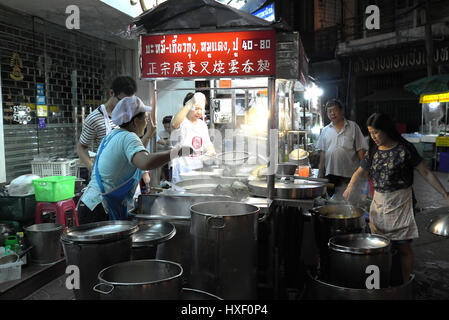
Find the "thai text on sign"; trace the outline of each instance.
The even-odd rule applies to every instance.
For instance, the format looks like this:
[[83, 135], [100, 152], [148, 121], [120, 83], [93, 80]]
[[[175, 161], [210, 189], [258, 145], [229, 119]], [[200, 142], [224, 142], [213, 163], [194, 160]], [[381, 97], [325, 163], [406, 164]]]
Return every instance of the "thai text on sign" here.
[[184, 34], [162, 35], [152, 35], [142, 36], [141, 42], [142, 56], [141, 78], [160, 78], [219, 77], [237, 77], [260, 76], [270, 76], [275, 74], [276, 34], [274, 30], [260, 30], [254, 31]]

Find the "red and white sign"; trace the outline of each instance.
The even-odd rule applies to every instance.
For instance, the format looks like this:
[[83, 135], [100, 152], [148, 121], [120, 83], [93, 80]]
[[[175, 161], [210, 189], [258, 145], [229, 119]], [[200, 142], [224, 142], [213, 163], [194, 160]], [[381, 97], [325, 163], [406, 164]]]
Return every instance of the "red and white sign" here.
[[141, 78], [185, 78], [194, 77], [198, 78], [211, 77], [234, 77], [267, 76], [275, 75], [276, 34], [274, 30], [260, 30], [256, 31], [247, 31], [212, 33], [179, 34], [167, 35], [149, 35], [141, 37], [142, 61]]

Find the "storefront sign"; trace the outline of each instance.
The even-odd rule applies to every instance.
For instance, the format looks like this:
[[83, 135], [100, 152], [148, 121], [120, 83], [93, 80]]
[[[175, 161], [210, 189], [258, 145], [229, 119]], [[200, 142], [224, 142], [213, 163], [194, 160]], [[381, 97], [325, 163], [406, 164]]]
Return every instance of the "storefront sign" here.
[[259, 10], [252, 14], [260, 18], [271, 22], [275, 20], [275, 12], [274, 3], [272, 3]]
[[[424, 46], [407, 51], [406, 50], [399, 52], [384, 55], [380, 54], [372, 57], [365, 57], [361, 56], [356, 58], [354, 62], [354, 73], [367, 73], [391, 71], [424, 67], [426, 64], [426, 54]], [[447, 64], [449, 61], [449, 50], [448, 46], [437, 48], [434, 49], [434, 62], [437, 64]]]
[[216, 33], [177, 34], [169, 35], [155, 35], [141, 36], [142, 63], [141, 78], [167, 78], [238, 77], [261, 76], [273, 76], [276, 70], [275, 66], [276, 34], [274, 30], [261, 30], [257, 31], [226, 32]]
[[420, 99], [419, 102], [422, 103], [427, 103], [438, 102], [442, 103], [445, 102], [449, 102], [449, 92], [445, 92], [446, 93], [420, 95]]

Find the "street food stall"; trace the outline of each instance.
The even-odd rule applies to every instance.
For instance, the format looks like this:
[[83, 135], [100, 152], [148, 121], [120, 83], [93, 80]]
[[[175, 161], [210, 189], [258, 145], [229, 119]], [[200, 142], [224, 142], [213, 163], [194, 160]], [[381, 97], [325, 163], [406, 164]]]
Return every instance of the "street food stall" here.
[[[276, 292], [277, 297], [283, 296], [287, 286], [286, 279], [279, 280], [280, 267], [288, 264], [289, 276], [293, 276], [295, 267], [299, 263], [302, 232], [293, 239], [295, 249], [285, 251], [287, 236], [280, 236], [274, 244], [277, 234], [295, 235], [302, 226], [297, 213], [313, 206], [314, 198], [323, 196], [326, 189], [326, 181], [312, 178], [310, 169], [301, 178], [296, 170], [300, 165], [309, 168], [308, 155], [308, 135], [293, 97], [307, 87], [307, 62], [299, 34], [280, 24], [273, 24], [240, 11], [210, 1], [192, 2], [176, 14], [167, 11], [170, 0], [137, 18], [135, 23], [140, 29], [141, 78], [148, 80], [152, 98], [151, 104], [157, 111], [165, 105], [158, 99], [169, 91], [174, 93], [199, 91], [204, 93], [208, 102], [209, 131], [217, 153], [214, 159], [204, 159], [202, 169], [181, 175], [183, 179], [162, 192], [140, 196], [136, 217], [163, 217], [177, 225], [177, 235], [158, 249], [157, 259], [181, 260], [183, 267], [190, 270], [192, 286], [212, 290], [206, 280], [195, 280], [201, 260], [192, 255], [194, 261], [186, 262], [186, 257], [174, 257], [170, 247], [176, 244], [185, 247], [193, 240], [195, 248], [202, 245], [192, 231], [200, 229], [193, 226], [193, 214], [187, 208], [195, 206], [196, 200], [212, 195], [212, 200], [217, 202], [215, 210], [220, 211], [219, 197], [245, 204], [241, 212], [252, 211], [246, 206], [255, 206], [264, 222], [259, 222], [255, 238], [259, 238], [258, 246], [248, 246], [238, 258], [248, 271], [257, 263], [259, 277], [250, 284], [251, 288], [228, 292], [225, 284], [218, 280], [221, 291], [208, 291], [224, 298], [257, 298], [254, 286], [260, 287], [260, 279], [264, 277], [264, 286]], [[173, 215], [161, 209], [174, 202], [183, 203], [183, 208]], [[259, 259], [244, 263], [245, 257], [254, 257], [259, 249]], [[182, 222], [181, 211], [185, 221], [192, 217], [190, 226]], [[202, 10], [217, 16], [215, 20], [208, 17]], [[220, 277], [226, 280], [227, 274], [220, 273]], [[244, 272], [243, 277], [248, 277], [252, 272]], [[233, 275], [235, 284], [240, 275]], [[283, 216], [282, 220], [276, 220], [276, 216]]]
[[177, 8], [170, 0], [135, 19], [140, 41], [141, 78], [149, 81], [151, 104], [156, 113], [168, 103], [159, 98], [200, 90], [207, 98], [206, 110], [211, 138], [217, 153], [216, 157], [202, 157], [203, 167], [183, 176], [181, 181], [174, 183], [169, 182], [148, 194], [138, 196], [138, 205], [131, 215], [141, 223], [154, 220], [163, 220], [176, 226], [176, 235], [157, 247], [156, 259], [179, 263], [184, 270], [183, 283], [189, 287], [205, 291], [225, 299], [298, 299], [303, 296], [306, 277], [306, 263], [316, 269], [318, 249], [336, 231], [341, 233], [362, 232], [364, 228], [364, 211], [350, 206], [328, 206], [322, 211], [312, 209], [325, 203], [327, 180], [313, 177], [309, 161], [312, 130], [322, 123], [320, 118], [306, 115], [320, 109], [316, 101], [308, 102], [294, 97], [308, 89], [307, 61], [298, 33], [279, 23], [270, 23], [213, 1], [190, 1], [174, 11], [168, 8]]
[[448, 142], [448, 114], [449, 88], [448, 83], [449, 79], [449, 75], [445, 74], [439, 74], [416, 80], [405, 85], [404, 89], [413, 93], [419, 97], [419, 102], [421, 105], [421, 128], [419, 133], [409, 134], [402, 135], [409, 141], [413, 143], [429, 168], [440, 171], [449, 172], [449, 153], [445, 153]]

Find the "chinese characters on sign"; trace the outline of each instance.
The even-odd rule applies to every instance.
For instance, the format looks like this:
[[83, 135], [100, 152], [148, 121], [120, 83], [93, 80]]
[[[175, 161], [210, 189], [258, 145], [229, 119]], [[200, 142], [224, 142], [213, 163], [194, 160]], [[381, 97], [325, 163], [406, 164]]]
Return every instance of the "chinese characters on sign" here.
[[252, 31], [209, 33], [162, 35], [153, 35], [143, 36], [141, 40], [142, 58], [142, 67], [141, 78], [206, 77], [214, 76], [218, 77], [265, 76], [275, 75], [275, 64], [276, 34], [274, 30], [263, 30], [261, 31]]

